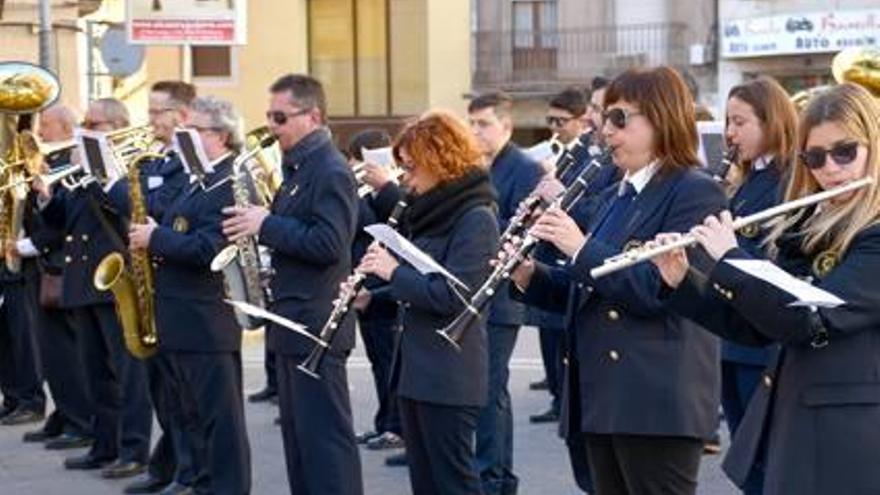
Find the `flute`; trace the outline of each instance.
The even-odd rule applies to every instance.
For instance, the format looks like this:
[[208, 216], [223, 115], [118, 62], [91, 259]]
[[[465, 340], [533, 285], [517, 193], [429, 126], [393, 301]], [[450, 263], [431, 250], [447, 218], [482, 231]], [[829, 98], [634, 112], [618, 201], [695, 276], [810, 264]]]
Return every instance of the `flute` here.
[[[746, 226], [764, 221], [795, 210], [818, 203], [842, 194], [860, 189], [873, 183], [873, 179], [869, 177], [864, 178], [826, 191], [817, 193], [784, 203], [736, 220], [733, 223], [734, 230], [738, 230]], [[590, 276], [596, 279], [649, 260], [655, 257], [682, 248], [686, 248], [698, 242], [692, 234], [686, 234], [676, 241], [669, 244], [648, 249], [635, 249], [606, 259], [603, 264], [590, 270]]]

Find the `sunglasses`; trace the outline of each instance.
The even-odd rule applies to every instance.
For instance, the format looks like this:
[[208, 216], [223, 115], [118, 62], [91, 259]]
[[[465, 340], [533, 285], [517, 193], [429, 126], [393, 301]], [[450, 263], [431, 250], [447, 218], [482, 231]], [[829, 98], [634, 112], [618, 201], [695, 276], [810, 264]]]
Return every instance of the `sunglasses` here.
[[609, 123], [618, 129], [624, 129], [627, 125], [631, 117], [641, 115], [641, 112], [631, 111], [619, 107], [610, 109], [602, 113], [603, 121]]
[[555, 116], [547, 116], [545, 119], [548, 127], [563, 127], [574, 118], [569, 117]]
[[312, 110], [311, 108], [306, 108], [294, 112], [274, 111], [266, 111], [266, 119], [273, 122], [275, 124], [280, 126], [286, 124], [290, 118], [291, 118], [306, 114]]
[[799, 157], [802, 163], [809, 169], [820, 169], [825, 165], [828, 155], [838, 165], [848, 165], [854, 161], [857, 156], [859, 144], [858, 142], [853, 141], [851, 142], [839, 143], [829, 148], [813, 147], [799, 153]]

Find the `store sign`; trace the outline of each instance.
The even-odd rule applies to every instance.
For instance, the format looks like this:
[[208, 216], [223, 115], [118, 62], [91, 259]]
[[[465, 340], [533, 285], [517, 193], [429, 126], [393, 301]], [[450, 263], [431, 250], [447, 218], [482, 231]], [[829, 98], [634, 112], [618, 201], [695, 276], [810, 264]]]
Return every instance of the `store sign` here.
[[732, 19], [723, 22], [721, 26], [721, 57], [733, 58], [818, 53], [834, 53], [851, 46], [880, 46], [880, 9], [867, 9], [865, 10], [854, 10], [783, 15], [745, 19]]
[[246, 22], [247, 0], [127, 0], [126, 15], [128, 38], [131, 43], [180, 45], [185, 44], [210, 45], [223, 45], [244, 44], [246, 40]]

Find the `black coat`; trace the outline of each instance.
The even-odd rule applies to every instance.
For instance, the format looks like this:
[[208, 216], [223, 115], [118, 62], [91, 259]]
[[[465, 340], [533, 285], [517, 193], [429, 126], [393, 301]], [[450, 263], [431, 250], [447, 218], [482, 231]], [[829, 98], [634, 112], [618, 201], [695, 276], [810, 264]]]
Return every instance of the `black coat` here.
[[[317, 334], [329, 316], [340, 285], [351, 273], [351, 249], [357, 217], [357, 197], [354, 177], [344, 158], [333, 145], [326, 130], [320, 129], [307, 136], [284, 155], [285, 179], [271, 206], [271, 215], [266, 218], [259, 233], [260, 243], [272, 249], [272, 267], [274, 271], [271, 286], [274, 299], [273, 310], [292, 320], [307, 326], [310, 332]], [[307, 355], [313, 346], [312, 342], [287, 330], [272, 327], [269, 331], [268, 346], [277, 352], [293, 355]], [[342, 353], [354, 347], [354, 319], [349, 317], [336, 337], [332, 347]]]
[[[394, 272], [389, 284], [393, 297], [403, 303], [402, 333], [397, 346], [392, 374], [392, 386], [400, 397], [438, 404], [461, 406], [483, 406], [487, 398], [488, 362], [484, 318], [477, 319], [465, 329], [459, 351], [437, 334], [437, 330], [442, 329], [465, 309], [461, 300], [444, 277], [438, 274], [423, 275], [408, 265], [401, 265]], [[469, 203], [445, 198], [437, 202], [439, 208], [446, 207], [438, 216], [442, 220], [411, 232], [411, 241], [443, 266], [472, 290], [476, 290], [489, 274], [489, 261], [496, 253], [498, 241], [497, 221], [491, 200]], [[490, 199], [488, 178], [482, 173]]]
[[[860, 232], [834, 270], [813, 284], [842, 298], [847, 303], [835, 309], [819, 309], [815, 315], [809, 309], [790, 307], [792, 296], [723, 262], [718, 263], [705, 284], [689, 276], [669, 300], [670, 307], [702, 324], [707, 329], [731, 340], [750, 345], [783, 344], [779, 356], [770, 362], [763, 380], [753, 396], [723, 466], [733, 481], [741, 485], [745, 480], [763, 441], [767, 443], [764, 494], [771, 495], [795, 493], [804, 495], [836, 493], [860, 495], [880, 493], [880, 478], [876, 473], [876, 461], [880, 456], [880, 337], [880, 278], [876, 269], [880, 262], [880, 226], [874, 225]], [[794, 276], [809, 276], [812, 257], [786, 250], [780, 252], [779, 264]], [[735, 249], [726, 255], [724, 259], [749, 257], [743, 249]], [[812, 345], [820, 341], [823, 327], [828, 332], [828, 343], [824, 347]]]
[[[726, 207], [726, 199], [722, 191], [711, 179], [695, 170], [657, 174], [635, 198], [623, 218], [623, 226], [604, 239], [589, 239], [571, 263], [561, 268], [539, 264], [523, 298], [528, 302], [559, 311], [567, 310], [568, 363], [563, 394], [563, 419], [560, 426], [564, 437], [574, 433], [656, 435], [708, 438], [716, 430], [720, 393], [719, 341], [693, 323], [666, 309], [661, 298], [661, 280], [657, 268], [650, 263], [642, 263], [599, 279], [593, 279], [588, 272], [619, 252], [632, 241], [646, 242], [662, 232], [685, 232], [711, 214], [717, 213]], [[591, 223], [590, 232], [603, 220], [618, 189], [615, 185], [604, 192], [603, 207]]]
[[234, 204], [231, 183], [228, 179], [231, 169], [232, 157], [215, 166], [214, 173], [205, 178], [203, 187], [194, 183], [180, 194], [175, 202], [166, 208], [160, 225], [154, 231], [150, 239], [149, 249], [154, 265], [156, 296], [156, 320], [162, 349], [176, 351], [219, 352], [239, 351], [241, 343], [241, 330], [236, 322], [232, 308], [222, 301], [226, 298], [222, 273], [211, 271], [210, 264], [216, 253], [227, 244], [221, 230], [222, 208]]
[[188, 189], [189, 183], [189, 177], [186, 173], [181, 161], [176, 153], [171, 152], [164, 159], [156, 160], [142, 166], [140, 176], [149, 214], [158, 222], [163, 218], [165, 208], [173, 204], [179, 194]]

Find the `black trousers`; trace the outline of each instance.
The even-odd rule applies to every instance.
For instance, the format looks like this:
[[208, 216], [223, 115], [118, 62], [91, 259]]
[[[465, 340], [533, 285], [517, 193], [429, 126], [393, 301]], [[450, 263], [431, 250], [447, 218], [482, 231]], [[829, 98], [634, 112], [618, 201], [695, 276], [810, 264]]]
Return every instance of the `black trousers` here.
[[584, 438], [597, 495], [692, 495], [696, 493], [697, 479], [703, 444], [703, 440], [681, 437], [610, 434], [612, 435], [586, 434]]
[[186, 444], [192, 453], [192, 463], [198, 472], [192, 484], [197, 494], [242, 495], [250, 493], [251, 485], [251, 473], [250, 450], [247, 434], [242, 392], [242, 369], [240, 352], [169, 352], [168, 358], [172, 371], [173, 386], [177, 393], [170, 401], [169, 408], [172, 423], [182, 426]]
[[412, 489], [414, 494], [423, 495], [474, 495], [483, 493], [479, 476], [476, 470], [473, 441], [480, 407], [447, 406], [401, 398], [399, 402]]
[[267, 347], [264, 351], [264, 369], [266, 376], [266, 389], [277, 393], [278, 385], [276, 365], [276, 353]]
[[35, 329], [36, 323], [33, 300], [29, 295], [29, 288], [23, 280], [4, 282], [3, 292], [6, 322], [8, 353], [7, 359], [11, 359], [8, 393], [14, 400], [16, 407], [41, 412], [45, 411], [45, 394], [43, 390], [43, 380]]
[[562, 367], [563, 351], [563, 340], [564, 330], [554, 327], [546, 326], [538, 327], [540, 348], [541, 352], [543, 365], [548, 386], [548, 390], [551, 395], [553, 403], [553, 407], [558, 409], [560, 404], [564, 371]]
[[281, 425], [291, 495], [361, 495], [363, 491], [361, 465], [353, 428], [351, 408], [345, 366], [345, 357], [329, 352], [323, 362], [320, 371], [321, 378], [316, 380], [295, 368], [306, 357], [276, 353], [276, 359]]
[[93, 407], [80, 351], [79, 338], [69, 319], [69, 315], [65, 310], [44, 308], [37, 305], [36, 317], [37, 321], [36, 330], [40, 350], [43, 372], [55, 405], [53, 417], [57, 418], [59, 431], [80, 435], [92, 435], [91, 426]]
[[80, 339], [82, 357], [86, 376], [91, 391], [94, 409], [93, 432], [96, 440], [89, 453], [95, 457], [107, 459], [113, 458], [144, 463], [148, 461], [152, 421], [152, 409], [147, 388], [146, 370], [143, 363], [129, 354], [124, 345], [121, 325], [111, 304], [99, 304], [71, 309], [71, 321]]
[[370, 362], [379, 406], [374, 418], [374, 431], [379, 432], [391, 432], [400, 435], [401, 431], [400, 416], [397, 405], [391, 390], [390, 377], [396, 336], [395, 325], [397, 320], [393, 319], [368, 318], [360, 317], [358, 322], [367, 357]]
[[177, 400], [182, 392], [174, 377], [174, 367], [172, 354], [161, 349], [157, 354], [145, 361], [151, 400], [153, 404], [157, 419], [162, 431], [151, 453], [148, 470], [152, 477], [169, 482], [175, 481], [181, 484], [189, 486], [195, 483], [197, 472], [193, 457], [192, 447], [189, 443], [180, 419], [174, 416], [175, 408], [172, 402]]

